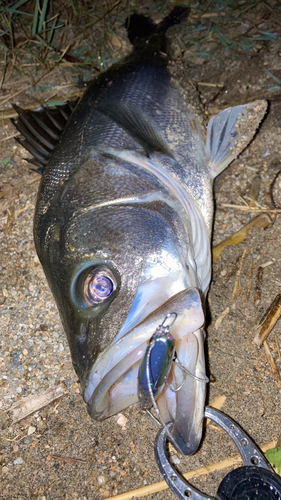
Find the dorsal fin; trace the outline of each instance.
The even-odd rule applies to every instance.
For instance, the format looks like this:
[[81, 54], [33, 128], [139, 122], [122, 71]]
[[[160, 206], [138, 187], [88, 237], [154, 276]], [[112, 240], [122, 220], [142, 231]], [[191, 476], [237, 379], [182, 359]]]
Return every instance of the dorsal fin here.
[[137, 108], [132, 108], [129, 104], [110, 103], [105, 106], [99, 105], [98, 110], [111, 119], [120, 126], [150, 154], [156, 151], [161, 152], [173, 158], [173, 154], [163, 136], [160, 130], [150, 117]]
[[28, 110], [24, 110], [14, 104], [13, 106], [18, 115], [17, 118], [11, 120], [13, 124], [23, 137], [16, 138], [16, 141], [24, 147], [27, 151], [33, 155], [33, 159], [26, 158], [27, 161], [38, 167], [38, 172], [42, 172], [48, 161], [50, 155], [58, 142], [72, 112], [77, 102], [68, 102], [64, 105], [51, 108], [42, 107], [34, 111]]

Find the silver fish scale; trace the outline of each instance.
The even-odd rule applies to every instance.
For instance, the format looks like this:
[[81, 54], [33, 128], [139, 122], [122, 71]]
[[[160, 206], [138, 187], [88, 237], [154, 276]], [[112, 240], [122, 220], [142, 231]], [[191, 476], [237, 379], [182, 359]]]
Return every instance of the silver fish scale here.
[[[154, 193], [161, 193], [161, 196], [167, 198], [171, 197], [169, 192], [155, 176], [137, 166], [124, 162], [113, 160], [102, 155], [92, 153], [85, 161], [78, 172], [75, 173], [69, 180], [65, 188], [62, 200], [62, 209], [67, 211], [71, 215], [71, 210], [74, 215], [81, 211], [90, 207], [97, 207], [101, 204], [109, 203], [113, 205], [115, 201], [121, 203], [122, 199], [140, 200]], [[80, 192], [84, 190], [82, 200]], [[68, 206], [71, 201], [72, 207]], [[87, 186], [86, 190], [83, 188]]]
[[[59, 145], [52, 156], [44, 172], [42, 182], [39, 193], [36, 214], [36, 225], [40, 224], [41, 219], [40, 215], [45, 212], [53, 197], [70, 175], [79, 169], [85, 155], [92, 149], [127, 149], [140, 151], [140, 145], [125, 132], [122, 128], [109, 118], [100, 113], [96, 108], [101, 106], [105, 108], [117, 102], [129, 104], [132, 108], [136, 107], [149, 117], [159, 128], [164, 138], [174, 154], [178, 158], [186, 173], [181, 180], [186, 183], [186, 176], [193, 185], [192, 178], [196, 179], [196, 194], [198, 199], [202, 198], [203, 191], [200, 185], [200, 176], [204, 167], [203, 142], [198, 141], [198, 134], [193, 131], [195, 117], [185, 105], [182, 94], [171, 81], [169, 73], [165, 68], [151, 67], [146, 65], [134, 66], [125, 63], [116, 74], [116, 69], [112, 68], [112, 79], [110, 72], [93, 81], [84, 95], [68, 124]], [[189, 186], [192, 193], [194, 186]]]

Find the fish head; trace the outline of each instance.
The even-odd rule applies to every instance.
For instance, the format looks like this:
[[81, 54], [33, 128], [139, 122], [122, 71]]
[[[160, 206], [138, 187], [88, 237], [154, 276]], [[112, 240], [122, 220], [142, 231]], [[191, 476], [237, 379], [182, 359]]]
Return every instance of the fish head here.
[[[200, 377], [204, 370], [203, 338], [200, 332], [204, 319], [200, 295], [196, 288], [196, 273], [192, 263], [188, 232], [176, 210], [159, 195], [158, 199], [133, 199], [126, 197], [93, 203], [93, 194], [96, 188], [90, 174], [91, 170], [89, 162], [65, 186], [52, 207], [53, 212], [45, 215], [45, 232], [36, 238], [37, 250], [59, 310], [70, 348], [73, 364], [80, 381], [84, 399], [92, 418], [101, 420], [119, 412], [138, 401], [138, 370], [150, 338], [168, 313], [175, 312], [178, 317], [171, 331], [176, 341], [177, 357], [189, 372]], [[186, 375], [180, 368], [173, 366], [169, 379], [170, 390], [165, 385], [158, 398], [165, 422], [174, 421], [184, 441], [189, 443], [188, 453], [192, 453], [198, 447], [201, 437], [206, 384]], [[174, 391], [181, 385], [181, 390]]]

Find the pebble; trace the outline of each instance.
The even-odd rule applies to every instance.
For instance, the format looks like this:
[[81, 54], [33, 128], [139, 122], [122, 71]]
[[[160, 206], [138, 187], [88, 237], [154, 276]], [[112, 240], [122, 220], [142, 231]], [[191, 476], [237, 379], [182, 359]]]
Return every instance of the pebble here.
[[15, 464], [13, 465], [20, 465], [24, 462], [23, 461], [22, 457], [17, 458], [16, 461], [15, 459], [13, 463]]
[[102, 496], [104, 498], [105, 498], [109, 496], [110, 495], [110, 491], [106, 489], [104, 491], [103, 489]]
[[46, 422], [43, 421], [43, 420], [39, 420], [41, 421], [38, 421], [37, 426], [38, 429], [42, 430], [46, 428], [47, 426]]
[[23, 440], [24, 444], [30, 444], [32, 441], [32, 437], [30, 437], [26, 436]]
[[3, 467], [2, 468], [2, 473], [7, 473], [9, 470], [10, 469], [6, 466], [5, 466]]
[[172, 463], [177, 465], [180, 464], [180, 460], [177, 456], [173, 455], [172, 457], [171, 455], [171, 461]]
[[36, 431], [36, 427], [32, 426], [29, 426], [28, 431], [28, 436], [32, 434]]
[[125, 430], [126, 426], [126, 424], [128, 420], [122, 413], [120, 413], [116, 416], [117, 418], [116, 423], [122, 427], [122, 430]]

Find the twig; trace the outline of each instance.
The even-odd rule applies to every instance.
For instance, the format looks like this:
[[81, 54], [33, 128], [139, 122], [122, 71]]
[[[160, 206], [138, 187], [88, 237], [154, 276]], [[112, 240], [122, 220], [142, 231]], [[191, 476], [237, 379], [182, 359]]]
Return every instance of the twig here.
[[280, 374], [276, 365], [273, 357], [270, 351], [268, 344], [266, 340], [265, 339], [263, 344], [267, 358], [270, 364], [272, 372], [274, 379], [276, 385], [279, 390], [281, 389], [281, 383]]
[[11, 135], [4, 138], [0, 140], [0, 142], [3, 142], [8, 140], [12, 138], [18, 137], [20, 134], [19, 132], [16, 133]]
[[223, 208], [234, 208], [243, 211], [257, 213], [262, 213], [266, 212], [276, 214], [281, 213], [281, 209], [270, 209], [266, 207], [252, 207], [248, 206], [231, 204], [224, 203], [220, 206]]
[[236, 280], [234, 286], [232, 295], [232, 299], [234, 299], [237, 295], [241, 293], [242, 290], [241, 281], [240, 275], [242, 270], [243, 265], [245, 256], [247, 251], [247, 249], [246, 248], [243, 252], [242, 258], [241, 259], [241, 263], [236, 275]]
[[[9, 108], [4, 110], [0, 110], [0, 119], [5, 120], [7, 120], [11, 118], [17, 117], [17, 113], [13, 108]], [[72, 92], [65, 94], [63, 100], [67, 101], [68, 100], [74, 100], [81, 96], [83, 94], [84, 90], [75, 89], [75, 92]], [[36, 104], [30, 104], [27, 106], [22, 106], [22, 109], [34, 110], [38, 108], [39, 107], [38, 103], [34, 103]], [[62, 86], [57, 89], [58, 90], [62, 89], [60, 88], [64, 88], [67, 86]], [[46, 103], [42, 103], [43, 106], [51, 99], [47, 99]], [[68, 87], [73, 85], [71, 84], [72, 85], [67, 85]], [[11, 98], [10, 96], [9, 99]]]
[[260, 301], [261, 297], [261, 290], [263, 275], [263, 267], [259, 266], [257, 272], [255, 288], [254, 301], [255, 305], [258, 305]]
[[236, 191], [235, 192], [237, 196], [245, 205], [246, 206], [248, 207], [250, 205], [245, 201], [247, 200], [243, 200], [245, 199]]
[[[69, 47], [63, 51], [63, 52], [61, 56], [58, 61], [54, 64], [54, 66], [42, 75], [34, 82], [33, 83], [23, 87], [13, 94], [8, 96], [1, 101], [0, 102], [0, 106], [1, 106], [21, 93], [30, 88], [34, 87], [41, 81], [46, 77], [48, 76], [57, 68], [65, 54]], [[66, 86], [71, 86], [74, 84], [70, 84]]]
[[272, 206], [276, 209], [280, 208], [280, 204], [275, 202], [273, 194], [273, 190], [277, 179], [281, 173], [281, 170], [279, 170], [276, 174], [270, 185], [269, 192]]
[[217, 319], [215, 323], [215, 329], [217, 330], [220, 326], [224, 318], [228, 315], [230, 311], [229, 307], [227, 307], [221, 314]]
[[29, 84], [29, 85], [23, 87], [19, 90], [13, 94], [8, 96], [1, 101], [0, 104], [1, 106], [21, 93], [30, 88], [34, 86], [33, 84]]
[[[184, 474], [183, 473], [183, 477], [188, 480], [208, 474], [212, 472], [225, 469], [242, 463], [241, 455], [236, 455], [236, 456], [228, 458], [222, 461], [214, 463], [208, 466], [199, 468]], [[130, 500], [133, 498], [139, 498], [168, 489], [168, 484], [164, 481], [156, 483], [137, 489], [112, 497], [108, 497], [104, 500]], [[260, 447], [263, 452], [265, 452], [270, 449], [276, 447], [277, 439], [265, 444]]]
[[266, 339], [276, 323], [279, 318], [281, 314], [281, 294], [278, 294], [273, 301], [259, 322], [256, 328], [258, 331], [253, 341], [260, 347], [261, 347], [263, 343]]
[[266, 228], [272, 225], [272, 220], [268, 213], [262, 213], [253, 218], [253, 219], [242, 228], [238, 231], [224, 240], [213, 248], [212, 253], [214, 263], [219, 258], [221, 253], [226, 246], [236, 245], [240, 244], [240, 242], [244, 240], [249, 232], [253, 227], [258, 228]]
[[61, 456], [57, 455], [51, 455], [51, 459], [52, 458], [56, 460], [61, 461], [72, 464], [86, 464], [89, 463], [85, 460], [72, 458], [70, 457]]
[[29, 208], [33, 208], [34, 210], [35, 206], [34, 204], [27, 204], [26, 206], [21, 209], [15, 211], [15, 217], [16, 219], [19, 215], [20, 214], [29, 209]]
[[68, 390], [64, 384], [61, 384], [53, 388], [47, 390], [37, 395], [32, 395], [24, 398], [17, 402], [6, 410], [13, 412], [13, 423], [16, 423], [30, 415], [35, 412], [43, 408], [65, 395], [68, 394]]
[[246, 298], [246, 302], [248, 302], [250, 295], [252, 281], [253, 269], [253, 258], [251, 258], [249, 272], [249, 277], [247, 287]]
[[[221, 410], [225, 402], [226, 398], [226, 396], [222, 395], [224, 396], [219, 396], [213, 400], [214, 401], [210, 403], [210, 406], [216, 409]], [[212, 420], [207, 418], [204, 423], [204, 427], [208, 425], [211, 421]]]
[[17, 440], [17, 439], [20, 435], [19, 433], [15, 438], [9, 439], [11, 438], [7, 438], [3, 436], [0, 436], [0, 439], [7, 440], [5, 441], [13, 442]]
[[210, 83], [204, 82], [197, 82], [197, 85], [205, 86], [210, 87], [220, 88], [224, 86], [225, 85], [217, 84]]
[[[255, 202], [257, 202], [259, 197], [260, 192], [261, 178], [259, 175], [256, 175], [253, 179], [252, 181], [250, 195], [250, 206], [255, 206]], [[275, 207], [273, 208], [277, 208], [279, 207]]]
[[254, 326], [258, 323], [258, 318], [257, 318], [252, 322], [251, 322], [250, 326], [245, 330], [247, 331], [244, 331], [242, 335], [243, 337], [248, 333], [252, 334], [251, 333], [251, 331]]
[[28, 182], [27, 180], [27, 185], [30, 185], [38, 181], [42, 178], [41, 173], [40, 175], [38, 175], [34, 178], [29, 180]]
[[0, 90], [1, 90], [5, 79], [7, 67], [7, 52], [5, 52], [4, 57], [3, 67], [1, 80], [0, 85]]
[[281, 362], [281, 357], [280, 348], [278, 340], [276, 333], [275, 334], [275, 340], [278, 356], [280, 364]]
[[71, 44], [69, 44], [64, 50], [61, 55], [60, 57], [56, 63], [58, 65], [62, 60], [65, 55], [69, 49]]
[[260, 265], [260, 267], [264, 269], [265, 268], [273, 264], [274, 264], [274, 260], [272, 261], [268, 261]]

